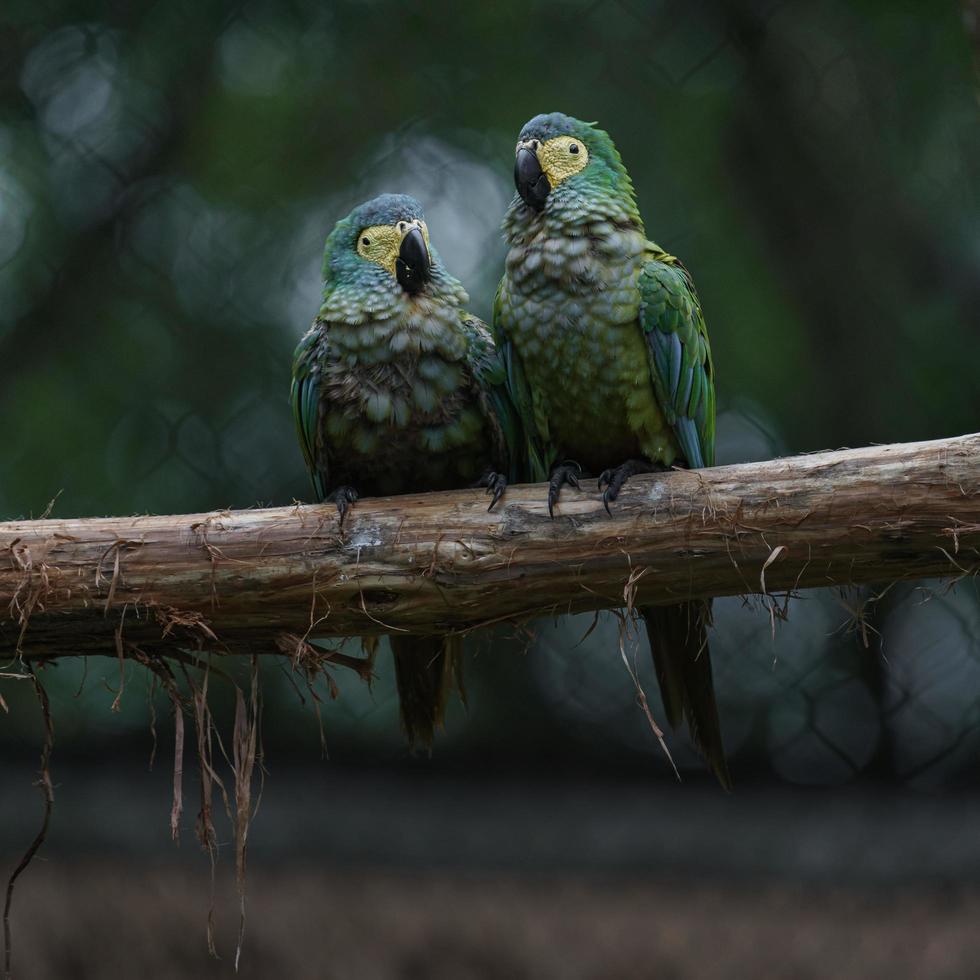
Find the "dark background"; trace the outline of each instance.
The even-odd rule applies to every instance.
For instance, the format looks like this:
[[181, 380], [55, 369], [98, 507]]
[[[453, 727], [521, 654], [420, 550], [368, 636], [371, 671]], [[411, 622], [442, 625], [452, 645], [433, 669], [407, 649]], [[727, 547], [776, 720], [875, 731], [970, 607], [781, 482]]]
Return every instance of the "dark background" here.
[[[414, 193], [424, 204], [434, 242], [485, 318], [502, 266], [499, 221], [510, 197], [513, 142], [527, 117], [554, 109], [597, 121], [613, 135], [633, 176], [650, 237], [683, 259], [695, 276], [707, 316], [719, 380], [719, 463], [834, 447], [932, 438], [975, 431], [980, 410], [980, 130], [972, 49], [976, 12], [945, 2], [546, 2], [485, 4], [125, 2], [4, 3], [0, 33], [0, 520], [41, 514], [56, 495], [55, 516], [199, 511], [309, 498], [286, 398], [292, 348], [317, 309], [322, 239], [349, 207], [382, 190]], [[411, 758], [401, 743], [388, 656], [371, 691], [341, 674], [336, 701], [319, 688], [330, 761], [321, 760], [316, 718], [278, 666], [264, 668], [266, 795], [251, 832], [250, 919], [242, 975], [398, 977], [890, 976], [970, 976], [980, 953], [977, 765], [980, 761], [980, 602], [973, 580], [801, 595], [774, 629], [761, 602], [718, 601], [712, 646], [717, 688], [737, 789], [729, 798], [707, 782], [681, 736], [670, 740], [685, 781], [676, 784], [638, 709], [612, 616], [581, 643], [592, 617], [543, 622], [474, 639], [467, 662], [470, 710], [455, 709], [432, 758]], [[223, 845], [218, 875], [222, 962], [206, 959], [208, 864], [193, 842], [196, 767], [188, 753], [182, 846], [168, 837], [173, 724], [165, 698], [156, 694], [158, 762], [150, 774], [149, 681], [132, 666], [119, 712], [111, 712], [119, 671], [109, 659], [46, 668], [56, 730], [56, 807], [45, 856], [21, 879], [13, 913], [20, 977], [222, 976], [230, 972], [235, 914], [232, 848]], [[0, 858], [10, 868], [35, 831], [41, 805], [30, 785], [41, 735], [40, 714], [25, 681], [0, 680]], [[230, 726], [230, 688], [211, 684], [219, 728]], [[659, 713], [644, 649], [627, 644]]]

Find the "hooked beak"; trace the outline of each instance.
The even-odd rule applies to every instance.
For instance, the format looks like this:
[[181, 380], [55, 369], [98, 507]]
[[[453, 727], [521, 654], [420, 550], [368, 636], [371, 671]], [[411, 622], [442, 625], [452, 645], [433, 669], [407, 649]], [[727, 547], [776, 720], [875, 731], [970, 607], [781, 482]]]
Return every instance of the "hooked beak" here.
[[517, 192], [528, 206], [536, 211], [541, 211], [550, 192], [551, 186], [547, 177], [543, 172], [535, 152], [525, 147], [520, 147], [517, 151], [514, 175]]
[[413, 227], [402, 240], [398, 257], [395, 262], [397, 279], [404, 291], [410, 294], [418, 293], [431, 278], [431, 260], [423, 234], [418, 227]]

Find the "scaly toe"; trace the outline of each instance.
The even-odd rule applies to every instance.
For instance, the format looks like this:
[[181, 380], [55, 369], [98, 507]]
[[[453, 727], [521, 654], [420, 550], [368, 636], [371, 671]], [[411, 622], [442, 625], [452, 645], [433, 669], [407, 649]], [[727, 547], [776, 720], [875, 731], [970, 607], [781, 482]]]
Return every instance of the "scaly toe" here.
[[554, 518], [554, 507], [558, 499], [558, 490], [555, 488], [549, 487], [548, 498], [547, 497], [549, 517]]
[[578, 463], [569, 460], [556, 467], [552, 473], [549, 481], [548, 502], [549, 517], [554, 518], [554, 506], [558, 501], [562, 485], [567, 484], [576, 489], [581, 489], [579, 479], [581, 467]]
[[339, 520], [342, 527], [346, 515], [354, 503], [358, 502], [359, 496], [355, 488], [348, 486], [343, 486], [336, 489], [331, 496], [336, 505], [339, 516]]

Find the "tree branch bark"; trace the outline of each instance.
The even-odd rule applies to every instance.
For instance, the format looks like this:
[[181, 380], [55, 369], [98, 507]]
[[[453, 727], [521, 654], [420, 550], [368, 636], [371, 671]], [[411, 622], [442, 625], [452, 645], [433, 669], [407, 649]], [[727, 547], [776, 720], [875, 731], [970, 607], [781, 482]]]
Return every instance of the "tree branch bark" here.
[[494, 513], [486, 513], [487, 498], [477, 490], [362, 500], [340, 529], [333, 504], [191, 515], [8, 522], [0, 525], [0, 654], [39, 658], [96, 653], [137, 654], [180, 646], [235, 652], [281, 652], [297, 638], [472, 629], [504, 620], [692, 598], [971, 574], [980, 569], [980, 434], [938, 441], [882, 446], [633, 479], [607, 516], [598, 494], [565, 490], [559, 517], [548, 519], [544, 487], [512, 487]]

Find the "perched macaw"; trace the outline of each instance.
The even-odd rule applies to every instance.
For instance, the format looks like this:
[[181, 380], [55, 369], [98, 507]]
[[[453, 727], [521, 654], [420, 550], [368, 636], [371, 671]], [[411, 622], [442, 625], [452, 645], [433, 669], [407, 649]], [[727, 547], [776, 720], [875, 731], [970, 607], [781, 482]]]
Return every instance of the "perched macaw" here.
[[[326, 241], [323, 265], [323, 301], [318, 315], [296, 349], [290, 394], [298, 436], [318, 500], [335, 501], [341, 521], [360, 493], [371, 496], [485, 486], [493, 507], [502, 495], [516, 463], [510, 447], [517, 444], [519, 421], [509, 402], [503, 368], [486, 325], [461, 307], [469, 298], [460, 283], [447, 272], [431, 243], [420, 204], [410, 196], [386, 194], [360, 205], [336, 225]], [[430, 746], [454, 686], [463, 697], [461, 637], [391, 635], [403, 728], [410, 745]]]
[[[596, 126], [559, 113], [536, 116], [523, 127], [516, 145], [515, 195], [502, 224], [509, 251], [495, 301], [493, 329], [507, 368], [509, 389], [525, 428], [532, 480], [550, 480], [548, 506], [552, 511], [564, 482], [577, 487], [582, 467], [596, 475], [607, 511], [629, 476], [684, 464], [695, 469], [713, 465], [715, 441], [715, 395], [710, 347], [701, 307], [690, 275], [679, 260], [647, 239], [629, 176], [609, 135]], [[730, 786], [713, 687], [707, 639], [711, 603], [699, 600], [670, 606], [642, 608], [668, 721], [675, 728], [686, 718], [692, 739], [723, 786]]]

